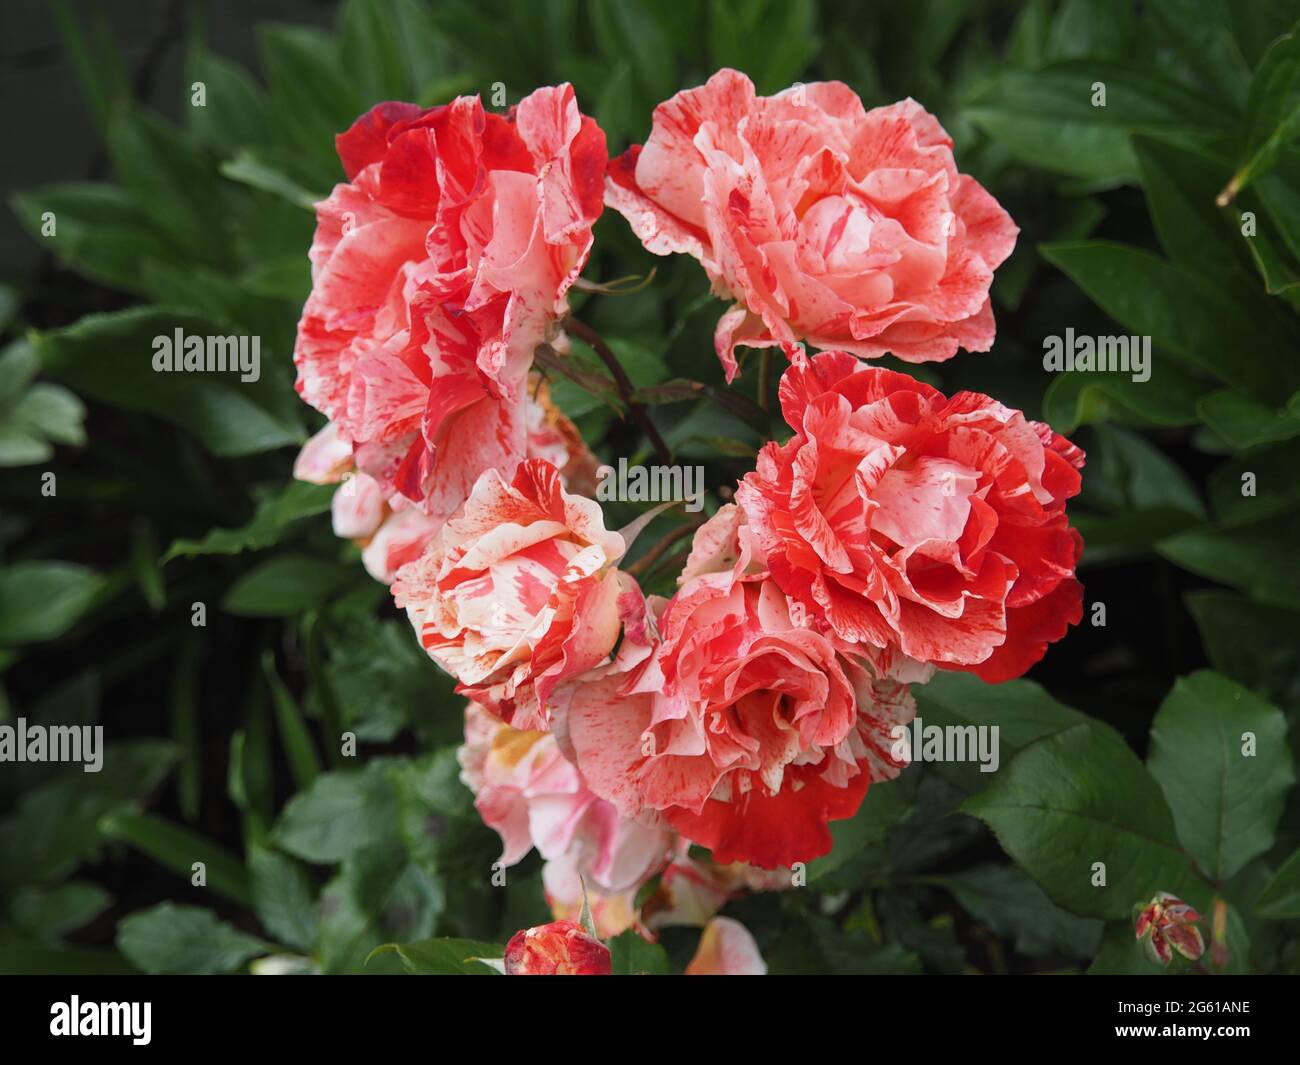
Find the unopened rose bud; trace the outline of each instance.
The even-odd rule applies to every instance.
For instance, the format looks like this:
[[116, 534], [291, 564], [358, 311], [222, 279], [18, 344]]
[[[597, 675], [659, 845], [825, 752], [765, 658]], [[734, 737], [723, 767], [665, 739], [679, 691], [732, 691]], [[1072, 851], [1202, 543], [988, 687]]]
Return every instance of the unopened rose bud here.
[[1200, 914], [1191, 906], [1169, 893], [1160, 892], [1138, 913], [1134, 933], [1152, 960], [1164, 966], [1169, 966], [1175, 951], [1189, 960], [1198, 960], [1205, 951], [1204, 939], [1196, 925], [1201, 919]]
[[504, 959], [506, 975], [611, 975], [611, 957], [609, 949], [597, 939], [590, 935], [577, 923], [570, 921], [558, 921], [517, 932], [507, 944]]

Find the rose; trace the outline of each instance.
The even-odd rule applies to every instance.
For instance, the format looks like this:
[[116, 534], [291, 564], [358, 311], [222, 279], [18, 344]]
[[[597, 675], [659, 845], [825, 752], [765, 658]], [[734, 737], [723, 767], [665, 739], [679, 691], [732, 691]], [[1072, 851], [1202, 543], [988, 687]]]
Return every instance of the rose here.
[[475, 809], [503, 841], [502, 865], [513, 866], [535, 847], [545, 862], [543, 873], [548, 899], [559, 918], [580, 912], [583, 882], [588, 887], [593, 915], [601, 935], [613, 936], [636, 924], [634, 892], [666, 863], [673, 843], [670, 833], [620, 817], [612, 805], [598, 798], [586, 785], [578, 769], [562, 755], [552, 734], [517, 730], [493, 717], [474, 702], [466, 708], [464, 745], [458, 750], [462, 780], [475, 794]]
[[913, 363], [950, 358], [957, 350], [987, 351], [996, 331], [988, 295], [994, 269], [1010, 255], [1018, 230], [1005, 211], [973, 178], [957, 173], [950, 139], [935, 118], [910, 99], [867, 112], [854, 92], [838, 81], [797, 86], [774, 97], [759, 97], [746, 75], [724, 68], [701, 87], [683, 91], [657, 107], [649, 139], [611, 162], [605, 201], [625, 216], [648, 250], [658, 254], [686, 252], [700, 261], [719, 295], [738, 301], [719, 323], [714, 342], [730, 381], [736, 374], [735, 346], [770, 346], [803, 338], [816, 347], [844, 349], [869, 358], [888, 352]]
[[[444, 522], [435, 515], [428, 515], [401, 494], [386, 495], [382, 485], [372, 476], [355, 470], [352, 446], [340, 437], [337, 424], [331, 421], [305, 444], [295, 463], [294, 478], [317, 484], [342, 483], [331, 500], [332, 524], [336, 536], [355, 541], [362, 549], [362, 564], [375, 579], [391, 584], [400, 566], [417, 558]], [[561, 470], [564, 487], [589, 486], [594, 483], [597, 462], [571, 421], [551, 403], [546, 383], [532, 375], [529, 380], [526, 402], [526, 456], [546, 459]], [[462, 464], [462, 469], [474, 468], [474, 464]], [[485, 468], [495, 464], [486, 460]]]
[[795, 349], [779, 390], [783, 411], [795, 434], [786, 444], [768, 443], [735, 495], [782, 591], [822, 619], [841, 640], [878, 648], [894, 648], [919, 661], [972, 671], [991, 683], [1021, 675], [1082, 616], [1082, 589], [1073, 574], [1083, 543], [1066, 519], [1065, 500], [1079, 492], [1083, 453], [1049, 428], [978, 393], [962, 392], [950, 398], [908, 376], [864, 365], [847, 352], [826, 352], [809, 359]]
[[[743, 536], [729, 553], [738, 560], [732, 571], [703, 572], [687, 580], [660, 617], [661, 640], [652, 659], [626, 679], [616, 675], [567, 686], [558, 702], [560, 739], [578, 763], [590, 787], [630, 818], [658, 812], [686, 838], [710, 848], [717, 862], [745, 861], [769, 869], [815, 858], [832, 847], [827, 821], [853, 816], [872, 781], [895, 776], [903, 766], [891, 754], [893, 728], [911, 719], [915, 708], [903, 680], [923, 678], [925, 671], [895, 655], [847, 646], [819, 628], [813, 617], [785, 595], [743, 547]], [[730, 526], [733, 511], [715, 518], [697, 534], [711, 557], [718, 525]]]
[[[617, 810], [590, 790], [577, 767], [563, 756], [554, 734], [514, 729], [491, 716], [479, 704], [469, 703], [465, 715], [465, 741], [457, 752], [462, 782], [474, 793], [476, 810], [503, 841], [502, 865], [514, 866], [535, 848], [545, 861], [542, 872], [546, 900], [556, 920], [578, 920], [586, 904], [599, 936], [608, 939], [632, 928], [649, 938], [650, 930], [670, 926], [704, 926], [728, 900], [750, 891], [779, 890], [791, 886], [790, 869], [766, 872], [744, 864], [721, 865], [689, 855], [689, 845], [658, 825], [644, 826], [620, 815]], [[653, 878], [658, 877], [655, 891], [638, 907], [639, 891]]]
[[461, 682], [457, 690], [480, 702], [507, 723], [522, 729], [546, 729], [549, 693], [560, 680], [581, 674], [606, 659], [616, 643], [627, 598], [640, 597], [633, 582], [613, 568], [626, 549], [621, 535], [605, 530], [599, 504], [563, 491], [558, 470], [542, 459], [521, 462], [510, 484], [495, 470], [488, 470], [479, 479], [461, 511], [447, 522], [422, 557], [400, 569], [392, 590], [397, 605], [406, 609], [424, 647], [435, 660]]
[[517, 932], [508, 942], [504, 957], [505, 975], [612, 975], [611, 956], [607, 947], [572, 921], [557, 921]]
[[606, 158], [603, 132], [579, 112], [569, 85], [535, 91], [506, 116], [486, 113], [475, 96], [426, 110], [400, 103], [379, 104], [337, 139], [348, 180], [317, 206], [318, 226], [312, 248], [313, 288], [302, 313], [295, 350], [299, 393], [338, 424], [341, 437], [354, 447], [357, 467], [379, 481], [387, 495], [400, 493], [439, 519], [455, 511], [483, 469], [498, 468], [508, 475], [525, 453], [524, 388], [534, 348], [552, 336], [567, 309], [566, 294], [590, 253], [592, 224], [601, 211], [600, 186]]

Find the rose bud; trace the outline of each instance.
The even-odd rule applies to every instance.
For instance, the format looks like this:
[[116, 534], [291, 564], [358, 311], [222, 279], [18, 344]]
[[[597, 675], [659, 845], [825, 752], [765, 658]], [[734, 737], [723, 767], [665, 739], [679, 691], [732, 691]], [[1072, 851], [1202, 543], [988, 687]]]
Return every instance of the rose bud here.
[[517, 932], [507, 944], [504, 961], [506, 975], [611, 975], [611, 957], [609, 949], [574, 921], [557, 921]]
[[1174, 950], [1189, 960], [1198, 960], [1206, 950], [1203, 937], [1196, 925], [1201, 919], [1200, 914], [1191, 906], [1169, 893], [1159, 892], [1138, 914], [1135, 929], [1136, 940], [1142, 942], [1148, 956], [1154, 961], [1164, 966], [1170, 965]]

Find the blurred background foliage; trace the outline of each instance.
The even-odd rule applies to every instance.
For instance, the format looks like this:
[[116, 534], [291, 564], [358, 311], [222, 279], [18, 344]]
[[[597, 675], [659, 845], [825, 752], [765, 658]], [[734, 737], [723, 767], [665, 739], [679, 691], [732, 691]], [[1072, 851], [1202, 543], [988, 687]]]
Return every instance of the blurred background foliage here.
[[[104, 724], [110, 745], [102, 774], [49, 765], [0, 765], [0, 970], [222, 972], [248, 967], [327, 972], [398, 970], [397, 955], [366, 956], [381, 943], [450, 935], [494, 942], [547, 917], [535, 854], [498, 891], [487, 880], [500, 846], [456, 777], [461, 703], [328, 519], [329, 489], [291, 482], [293, 454], [319, 422], [291, 391], [293, 330], [309, 285], [310, 205], [342, 177], [332, 137], [381, 98], [436, 103], [503, 84], [511, 104], [537, 86], [570, 80], [617, 152], [647, 135], [654, 104], [730, 64], [770, 94], [797, 80], [843, 79], [871, 106], [913, 95], [955, 138], [958, 164], [992, 190], [1023, 230], [995, 283], [996, 349], [909, 371], [950, 391], [969, 386], [1044, 419], [1088, 449], [1084, 491], [1071, 511], [1085, 538], [1086, 619], [1023, 681], [991, 689], [966, 676], [944, 675], [917, 695], [926, 722], [1000, 724], [1002, 771], [923, 765], [872, 791], [857, 819], [836, 826], [837, 849], [810, 867], [808, 888], [733, 902], [775, 972], [1150, 971], [1132, 947], [1129, 907], [1156, 889], [1179, 891], [1207, 912], [1224, 899], [1231, 969], [1300, 972], [1300, 826], [1291, 756], [1300, 704], [1300, 321], [1300, 45], [1291, 33], [1300, 5], [1219, 0], [914, 0], [910, 4], [782, 0], [534, 0], [187, 2], [10, 4], [3, 11], [7, 202], [0, 297], [0, 719]], [[755, 420], [751, 406], [660, 387], [681, 378], [722, 385], [710, 335], [721, 309], [693, 260], [655, 260], [612, 211], [599, 224], [588, 279], [658, 273], [635, 295], [578, 297], [582, 315], [611, 340], [679, 461], [705, 464], [714, 506], [779, 426]], [[174, 330], [261, 336], [261, 381], [152, 373], [151, 338]], [[1043, 371], [1043, 337], [1075, 332], [1151, 336], [1153, 377]], [[559, 379], [553, 393], [604, 459], [649, 453], [618, 406]], [[1114, 855], [1106, 892], [1087, 886], [1086, 855]], [[693, 934], [669, 930], [661, 944], [673, 963], [691, 956]], [[681, 556], [668, 553], [646, 580], [668, 592]], [[1256, 759], [1234, 757], [1241, 731], [1260, 737]], [[757, 400], [753, 358], [735, 389]], [[340, 757], [340, 732], [357, 734], [359, 757]], [[206, 862], [208, 887], [190, 885], [194, 860]]]

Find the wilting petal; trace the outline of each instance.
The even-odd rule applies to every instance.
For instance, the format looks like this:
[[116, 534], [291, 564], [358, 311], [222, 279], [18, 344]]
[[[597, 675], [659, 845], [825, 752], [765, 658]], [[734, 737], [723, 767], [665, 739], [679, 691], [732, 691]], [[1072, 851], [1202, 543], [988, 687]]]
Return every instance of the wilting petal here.
[[740, 922], [728, 917], [715, 917], [706, 925], [696, 952], [685, 971], [685, 975], [767, 975], [767, 967], [751, 934]]

